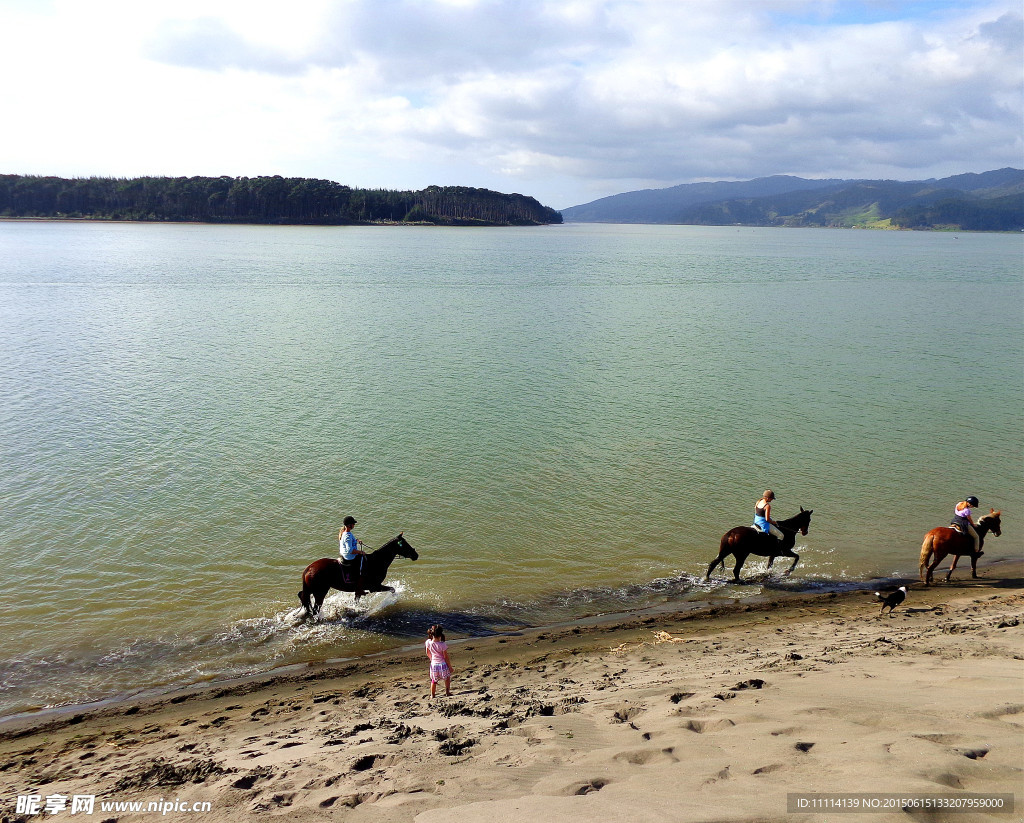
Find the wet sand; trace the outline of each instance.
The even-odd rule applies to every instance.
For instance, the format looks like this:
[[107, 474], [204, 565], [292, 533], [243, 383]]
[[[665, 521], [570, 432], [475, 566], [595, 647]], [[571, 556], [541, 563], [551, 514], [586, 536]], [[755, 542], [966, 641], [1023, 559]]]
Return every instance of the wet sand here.
[[[1024, 563], [1014, 560], [988, 564], [977, 581], [960, 568], [951, 584], [925, 588], [917, 582], [892, 616], [879, 616], [879, 602], [871, 592], [787, 596], [767, 603], [712, 607], [692, 612], [653, 612], [451, 644], [453, 697], [430, 700], [425, 655], [418, 649], [57, 717], [22, 718], [0, 726], [0, 818], [19, 821], [18, 795], [66, 796], [68, 808], [46, 818], [118, 820], [192, 817], [208, 821], [263, 818], [434, 823], [486, 821], [835, 821], [834, 812], [788, 812], [789, 793], [879, 793], [939, 797], [1018, 792], [1013, 814], [974, 811], [951, 816], [955, 821], [1021, 820], [1024, 799], [1024, 638], [1019, 617], [1024, 600]], [[950, 819], [944, 811], [884, 807], [869, 814], [872, 821]], [[179, 803], [165, 813], [101, 810], [101, 802]], [[70, 815], [73, 796], [95, 797], [93, 815]], [[209, 803], [209, 811], [186, 813], [192, 803]]]

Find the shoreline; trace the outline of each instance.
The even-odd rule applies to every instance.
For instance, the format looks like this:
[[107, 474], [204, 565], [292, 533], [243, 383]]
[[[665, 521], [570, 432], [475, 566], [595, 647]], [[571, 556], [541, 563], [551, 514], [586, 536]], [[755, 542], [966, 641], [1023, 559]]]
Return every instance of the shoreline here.
[[[210, 803], [205, 820], [236, 820], [276, 813], [291, 819], [437, 823], [457, 814], [461, 823], [529, 818], [577, 822], [598, 820], [770, 821], [787, 819], [787, 795], [796, 792], [900, 792], [923, 796], [1005, 795], [1020, 789], [1024, 754], [1024, 639], [1019, 612], [1024, 604], [1024, 560], [990, 562], [978, 580], [955, 578], [951, 584], [912, 585], [905, 603], [883, 618], [871, 590], [801, 594], [755, 603], [658, 613], [644, 612], [452, 642], [453, 696], [430, 701], [423, 648], [412, 648], [139, 700], [41, 722], [8, 722], [0, 725], [0, 793], [9, 816], [16, 796], [87, 795], [108, 801]], [[956, 817], [963, 823], [994, 817], [967, 812]], [[907, 820], [900, 808], [872, 819]], [[798, 818], [815, 823], [830, 816], [811, 812]], [[934, 813], [909, 811], [917, 820], [935, 820]]]
[[0, 222], [102, 223], [109, 224], [233, 226], [310, 227], [336, 228], [357, 227], [403, 227], [472, 228], [538, 228], [556, 226], [614, 225], [631, 226], [688, 226], [698, 228], [743, 228], [840, 230], [918, 232], [953, 234], [1020, 234], [1022, 230], [1010, 229], [961, 229], [956, 227], [910, 228], [886, 226], [804, 226], [740, 224], [630, 223], [598, 221], [564, 221], [560, 223], [502, 223], [482, 222], [451, 223], [424, 221], [394, 221], [388, 220], [344, 223], [254, 222], [179, 220], [136, 220], [93, 217], [42, 217], [2, 216]]
[[[758, 594], [741, 598], [726, 594], [710, 593], [694, 600], [672, 601], [624, 611], [595, 613], [551, 623], [511, 627], [488, 634], [448, 637], [453, 650], [468, 642], [487, 642], [502, 637], [518, 637], [531, 632], [557, 631], [578, 627], [599, 630], [620, 622], [650, 621], [655, 618], [677, 621], [715, 616], [724, 611], [772, 610], [794, 605], [797, 601], [853, 596], [881, 588], [893, 589], [900, 585], [927, 590], [916, 578], [897, 576], [855, 580], [833, 581], [829, 585], [808, 580], [808, 589], [794, 590], [778, 587], [763, 588]], [[394, 656], [419, 655], [422, 641], [414, 640], [381, 650], [348, 656], [285, 663], [260, 671], [238, 676], [228, 675], [182, 686], [146, 687], [133, 692], [116, 694], [80, 703], [70, 703], [0, 716], [0, 740], [4, 739], [10, 729], [54, 724], [65, 725], [70, 717], [118, 711], [125, 706], [159, 704], [212, 692], [293, 678], [302, 678], [318, 671]], [[977, 567], [983, 580], [992, 569], [1016, 562], [1013, 557], [995, 557]], [[969, 572], [969, 562], [957, 567], [959, 572]], [[947, 585], [939, 582], [931, 588]], [[972, 582], [969, 577], [958, 582]], [[942, 578], [936, 570], [936, 581]]]
[[180, 225], [302, 227], [344, 228], [361, 227], [395, 226], [451, 228], [535, 228], [564, 225], [560, 223], [508, 223], [481, 221], [449, 222], [381, 220], [377, 221], [327, 222], [264, 222], [232, 221], [172, 220], [168, 219], [138, 220], [119, 218], [89, 217], [58, 217], [0, 216], [0, 222], [71, 223], [125, 224], [148, 225]]

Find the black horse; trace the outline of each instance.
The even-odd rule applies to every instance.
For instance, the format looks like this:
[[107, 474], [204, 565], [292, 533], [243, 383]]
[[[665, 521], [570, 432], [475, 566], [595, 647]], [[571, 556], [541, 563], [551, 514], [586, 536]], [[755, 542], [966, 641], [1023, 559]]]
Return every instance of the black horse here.
[[[304, 570], [302, 578], [303, 587], [298, 596], [306, 611], [305, 617], [318, 614], [328, 592], [332, 587], [341, 591], [355, 592], [356, 602], [361, 595], [355, 584], [357, 580], [355, 567], [350, 570], [334, 558], [323, 558], [312, 563]], [[389, 567], [396, 556], [400, 555], [414, 561], [419, 557], [417, 553], [401, 533], [375, 551], [366, 555], [363, 561], [362, 578], [364, 592], [394, 591], [393, 587], [382, 585]]]
[[777, 525], [784, 534], [784, 538], [779, 540], [752, 527], [736, 527], [727, 532], [721, 539], [719, 556], [710, 564], [705, 579], [710, 579], [711, 572], [720, 564], [724, 567], [725, 558], [731, 554], [737, 558], [734, 572], [735, 582], [740, 582], [739, 573], [747, 557], [752, 554], [757, 556], [769, 558], [768, 569], [777, 557], [783, 556], [793, 558], [793, 564], [786, 574], [791, 574], [799, 561], [799, 556], [792, 550], [796, 541], [796, 533], [807, 536], [812, 511], [801, 508], [799, 514], [785, 520], [778, 521]]

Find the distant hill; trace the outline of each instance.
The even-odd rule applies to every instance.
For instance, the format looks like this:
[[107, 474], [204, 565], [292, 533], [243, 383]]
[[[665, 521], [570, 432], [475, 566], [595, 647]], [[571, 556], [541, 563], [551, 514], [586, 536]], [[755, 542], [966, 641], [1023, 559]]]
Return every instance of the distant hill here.
[[211, 177], [76, 178], [0, 175], [0, 217], [18, 217], [231, 223], [340, 225], [367, 223], [427, 223], [443, 225], [536, 225], [562, 222], [561, 214], [530, 197], [467, 187], [429, 187], [420, 191], [401, 191], [354, 189], [329, 180], [273, 177]]
[[938, 180], [911, 181], [855, 180], [812, 180], [783, 176], [763, 178], [740, 183], [728, 182], [689, 184], [658, 190], [646, 190], [617, 195], [561, 211], [566, 222], [667, 223], [671, 224], [912, 228], [941, 228], [1000, 231], [1024, 229], [1024, 170], [1008, 168], [979, 174], [963, 174]]
[[690, 207], [706, 203], [737, 198], [757, 198], [797, 191], [819, 189], [850, 182], [842, 180], [811, 180], [789, 176], [774, 176], [742, 182], [720, 182], [685, 184], [663, 189], [648, 189], [613, 195], [585, 204], [563, 209], [561, 213], [566, 222], [668, 223], [681, 222], [678, 218]]

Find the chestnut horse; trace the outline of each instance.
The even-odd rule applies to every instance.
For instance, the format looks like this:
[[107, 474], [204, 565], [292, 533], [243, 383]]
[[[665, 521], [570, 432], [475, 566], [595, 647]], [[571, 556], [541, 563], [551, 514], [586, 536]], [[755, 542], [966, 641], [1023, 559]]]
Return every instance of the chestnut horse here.
[[778, 556], [793, 557], [793, 563], [786, 575], [791, 574], [799, 561], [799, 556], [792, 550], [795, 545], [796, 533], [807, 536], [812, 510], [805, 510], [801, 507], [799, 514], [777, 523], [784, 535], [783, 539], [779, 540], [752, 527], [734, 527], [721, 538], [719, 555], [711, 564], [707, 571], [706, 579], [710, 579], [711, 572], [720, 564], [724, 567], [724, 559], [731, 554], [735, 556], [736, 562], [734, 570], [735, 582], [740, 582], [739, 573], [747, 557], [752, 554], [769, 558], [768, 569]]
[[982, 554], [985, 535], [990, 531], [996, 536], [1001, 536], [1001, 512], [990, 508], [990, 513], [979, 518], [975, 528], [979, 537], [979, 551], [975, 554], [973, 538], [951, 527], [939, 527], [931, 530], [925, 535], [920, 556], [920, 579], [928, 585], [932, 582], [934, 570], [946, 556], [953, 555], [954, 559], [944, 580], [948, 582], [960, 556], [970, 556], [973, 580], [978, 578], [976, 567], [977, 560]]
[[[306, 611], [304, 617], [318, 614], [328, 591], [332, 588], [349, 592], [356, 592], [355, 599], [359, 600], [360, 594], [355, 586], [356, 578], [354, 567], [351, 571], [336, 558], [323, 558], [312, 563], [304, 570], [302, 578], [303, 587], [298, 596]], [[389, 567], [396, 556], [400, 555], [414, 561], [419, 557], [417, 553], [401, 533], [365, 557], [362, 572], [364, 592], [394, 591], [393, 587], [382, 585]]]

